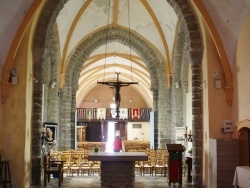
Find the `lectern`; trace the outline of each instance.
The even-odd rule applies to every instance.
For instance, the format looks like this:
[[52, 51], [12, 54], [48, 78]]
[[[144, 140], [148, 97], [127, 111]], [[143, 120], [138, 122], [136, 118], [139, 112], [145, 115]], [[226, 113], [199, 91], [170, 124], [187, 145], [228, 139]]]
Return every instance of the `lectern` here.
[[178, 182], [181, 186], [182, 184], [182, 153], [184, 150], [182, 145], [180, 144], [166, 144], [167, 149], [169, 154], [168, 161], [168, 171], [169, 185], [171, 185], [171, 183], [175, 183]]

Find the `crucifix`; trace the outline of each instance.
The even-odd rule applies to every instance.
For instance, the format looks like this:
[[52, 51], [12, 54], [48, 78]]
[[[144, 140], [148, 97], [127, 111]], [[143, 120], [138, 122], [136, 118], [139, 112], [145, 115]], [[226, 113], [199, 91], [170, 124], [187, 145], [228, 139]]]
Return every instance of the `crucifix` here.
[[119, 74], [121, 73], [117, 72], [114, 74], [117, 74], [117, 81], [115, 82], [96, 82], [99, 84], [103, 84], [114, 87], [115, 91], [115, 97], [116, 113], [116, 117], [119, 118], [119, 113], [120, 113], [119, 111], [121, 98], [120, 95], [120, 88], [124, 86], [128, 86], [134, 84], [138, 84], [138, 82], [123, 82], [119, 81]]

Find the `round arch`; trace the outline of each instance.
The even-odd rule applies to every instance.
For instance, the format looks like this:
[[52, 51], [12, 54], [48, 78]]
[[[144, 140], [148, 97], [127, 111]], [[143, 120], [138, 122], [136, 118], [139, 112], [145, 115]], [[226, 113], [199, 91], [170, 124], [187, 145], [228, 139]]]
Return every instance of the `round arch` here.
[[[185, 39], [187, 44], [189, 61], [192, 63], [191, 70], [192, 68], [192, 75], [193, 115], [193, 133], [194, 137], [193, 146], [193, 153], [194, 157], [193, 164], [194, 169], [193, 172], [193, 183], [196, 185], [202, 185], [202, 147], [203, 143], [202, 116], [202, 96], [199, 87], [201, 83], [201, 66], [202, 52], [201, 41], [198, 27], [194, 16], [189, 4], [186, 0], [177, 1], [167, 0], [179, 16], [180, 22], [183, 22], [186, 35]], [[49, 52], [49, 47], [48, 43], [51, 32], [57, 16], [59, 12], [67, 1], [47, 1], [41, 14], [40, 17], [35, 35], [33, 48], [34, 60], [34, 77], [39, 80], [34, 86], [33, 108], [32, 151], [32, 184], [36, 185], [41, 183], [40, 175], [41, 173], [41, 161], [40, 154], [41, 144], [39, 139], [40, 133], [40, 129], [42, 126], [42, 100], [43, 82], [42, 84], [43, 77], [42, 73], [43, 67], [43, 62], [47, 60]], [[155, 109], [159, 109], [158, 114], [156, 114], [157, 120], [166, 115], [167, 111], [166, 106], [159, 108], [160, 101], [163, 99], [158, 96], [163, 96], [170, 97], [166, 92], [167, 85], [162, 84], [158, 84], [158, 90], [155, 88], [150, 88], [155, 92], [153, 93], [154, 101], [159, 101], [153, 105]], [[73, 109], [72, 102], [76, 100], [72, 97], [69, 101], [64, 101], [64, 106], [61, 106], [60, 113], [65, 114], [69, 114], [73, 115], [72, 111], [68, 109], [62, 109], [66, 106], [70, 106], [70, 109]], [[68, 68], [72, 71], [67, 72], [66, 80], [67, 84], [71, 82], [67, 79], [77, 79], [79, 75], [73, 73], [79, 73], [77, 68]], [[76, 86], [74, 86], [73, 90], [65, 90], [60, 93], [64, 96], [73, 96], [73, 95], [72, 91], [76, 90]], [[82, 61], [74, 64], [77, 67], [81, 66]], [[149, 64], [150, 68], [153, 70], [154, 65]], [[155, 135], [161, 134], [156, 131]], [[133, 49], [137, 48], [135, 43]], [[157, 83], [155, 79], [152, 83]], [[156, 122], [158, 126], [161, 122]], [[158, 72], [156, 75], [160, 75]], [[69, 125], [65, 121], [65, 124]], [[160, 127], [156, 127], [157, 130]]]
[[[114, 28], [108, 28], [111, 31], [107, 32], [107, 28], [103, 29], [94, 33], [80, 44], [75, 50], [72, 57], [69, 61], [67, 69], [65, 76], [65, 82], [64, 86], [61, 90], [61, 95], [62, 99], [66, 98], [69, 100], [62, 100], [63, 102], [61, 104], [62, 108], [61, 115], [67, 107], [71, 108], [66, 110], [71, 112], [62, 116], [60, 124], [62, 129], [68, 124], [67, 119], [71, 119], [71, 122], [74, 122], [74, 116], [70, 116], [75, 112], [76, 103], [75, 98], [78, 87], [78, 82], [80, 73], [85, 61], [86, 61], [92, 52], [99, 47], [109, 42], [115, 41], [131, 47], [144, 61], [148, 68], [150, 76], [151, 82], [151, 89], [158, 94], [157, 98], [161, 98], [164, 97], [165, 93], [170, 91], [167, 87], [166, 72], [166, 64], [157, 51], [153, 50], [148, 44], [136, 35], [128, 32], [127, 30], [118, 27]], [[168, 100], [160, 101], [156, 100], [152, 103], [159, 103], [154, 110], [156, 114], [160, 109], [167, 106], [166, 101]], [[160, 127], [165, 127], [166, 125], [167, 118], [166, 116], [160, 120], [155, 121], [156, 129]], [[158, 148], [158, 142], [155, 142], [155, 147]], [[169, 135], [164, 135], [161, 137], [168, 137]], [[64, 141], [60, 141], [61, 144]]]

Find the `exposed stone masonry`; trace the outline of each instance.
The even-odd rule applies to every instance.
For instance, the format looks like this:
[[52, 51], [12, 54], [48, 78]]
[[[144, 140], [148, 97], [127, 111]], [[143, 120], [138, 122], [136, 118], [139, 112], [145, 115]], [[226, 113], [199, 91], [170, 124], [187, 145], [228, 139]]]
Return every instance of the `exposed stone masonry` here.
[[[167, 86], [166, 74], [166, 64], [160, 54], [156, 51], [150, 47], [150, 45], [145, 42], [140, 38], [132, 33], [129, 33], [128, 31], [118, 27], [114, 28], [109, 28], [109, 32], [106, 28], [97, 32], [93, 34], [80, 44], [73, 55], [68, 64], [69, 65], [67, 70], [65, 83], [65, 87], [72, 91], [72, 92], [76, 92], [74, 86], [78, 84], [78, 77], [75, 76], [80, 74], [81, 67], [82, 67], [84, 62], [95, 49], [102, 45], [106, 44], [108, 37], [108, 42], [113, 41], [120, 42], [130, 47], [130, 41], [134, 41], [131, 44], [131, 48], [137, 52], [144, 61], [148, 68], [152, 82], [151, 87], [155, 93], [156, 90], [160, 99], [156, 101], [157, 105], [154, 108], [155, 113], [158, 113], [158, 118], [155, 118], [155, 130], [157, 135], [156, 138], [159, 138], [157, 143], [155, 141], [155, 148], [165, 148], [166, 138], [170, 137], [166, 134], [167, 126], [167, 122], [170, 122], [170, 114], [167, 119], [167, 117], [165, 112], [166, 108], [170, 110], [169, 96], [165, 94], [170, 92]], [[71, 78], [73, 74], [75, 78]], [[160, 109], [164, 109], [164, 111], [158, 110]], [[76, 109], [72, 108], [73, 112]]]
[[101, 163], [101, 186], [104, 187], [110, 188], [112, 187], [116, 188], [117, 187], [125, 187], [129, 188], [130, 187], [134, 187], [135, 175], [135, 163], [130, 161], [126, 163], [126, 168], [124, 168], [124, 161], [120, 162], [110, 162], [106, 161]]
[[[50, 55], [48, 50], [45, 45], [46, 41], [47, 31], [53, 29], [53, 27], [49, 27], [50, 23], [54, 25], [55, 17], [66, 2], [66, 0], [60, 5], [61, 0], [54, 0], [52, 1], [48, 1], [45, 5], [37, 25], [33, 48], [34, 68], [34, 73], [33, 78], [34, 82], [33, 97], [33, 105], [32, 128], [32, 149], [31, 154], [32, 164], [31, 168], [32, 172], [31, 183], [33, 185], [37, 185], [41, 184], [41, 173], [42, 169], [41, 156], [41, 148], [40, 131], [43, 126], [42, 118], [42, 114], [43, 94], [42, 90], [43, 88], [43, 73], [42, 75], [43, 65], [47, 60], [46, 60]], [[54, 20], [51, 23], [51, 19], [53, 16]]]
[[[51, 52], [57, 51], [51, 44], [58, 44], [49, 42], [53, 34], [55, 19], [59, 12], [67, 1], [53, 0], [55, 1], [47, 1], [39, 19], [35, 36], [33, 52], [34, 56], [34, 80], [39, 80], [34, 85], [33, 105], [32, 150], [32, 184], [35, 185], [41, 184], [41, 164], [40, 151], [41, 147], [40, 134], [40, 129], [43, 125], [42, 118], [42, 103], [43, 76], [43, 63], [51, 64], [51, 74], [58, 66], [58, 60], [51, 56]], [[194, 137], [193, 146], [193, 182], [197, 187], [201, 187], [202, 183], [202, 147], [203, 143], [202, 100], [202, 94], [200, 89], [201, 79], [201, 64], [202, 54], [201, 41], [199, 32], [195, 18], [188, 4], [187, 0], [167, 0], [177, 13], [180, 22], [183, 27], [185, 34], [185, 44], [187, 47], [188, 62], [192, 64], [192, 73], [193, 113], [193, 133]], [[142, 58], [147, 66], [150, 73], [151, 81], [151, 88], [153, 93], [155, 116], [155, 148], [163, 148], [165, 143], [170, 143], [171, 136], [169, 134], [172, 132], [168, 126], [173, 112], [171, 112], [171, 92], [167, 86], [165, 61], [157, 53], [138, 36], [133, 35], [134, 37], [131, 44], [128, 35], [128, 31], [117, 28], [108, 33], [110, 36], [109, 41], [117, 41], [131, 46]], [[70, 60], [65, 78], [65, 85], [63, 89], [59, 90], [58, 86], [54, 89], [59, 92], [49, 91], [58, 97], [52, 96], [61, 103], [53, 109], [58, 112], [60, 117], [59, 123], [60, 145], [60, 149], [71, 149], [74, 145], [74, 125], [75, 95], [78, 85], [77, 79], [79, 76], [80, 70], [84, 62], [92, 52], [105, 43], [107, 31], [103, 30], [96, 33], [95, 38], [92, 37], [90, 42], [86, 39], [75, 52]], [[51, 75], [51, 80], [59, 78], [58, 71], [55, 75]], [[57, 115], [45, 118], [57, 121]], [[52, 106], [47, 106], [49, 111], [53, 110]]]
[[185, 38], [188, 48], [187, 54], [188, 56], [188, 60], [192, 65], [191, 70], [192, 68], [192, 114], [193, 138], [194, 136], [193, 142], [192, 155], [193, 153], [192, 168], [192, 176], [194, 185], [198, 187], [202, 187], [202, 174], [203, 142], [203, 123], [202, 118], [203, 114], [202, 109], [202, 92], [200, 88], [202, 77], [201, 79], [202, 65], [202, 51], [201, 40], [196, 20], [188, 3], [187, 0], [167, 0], [174, 9], [179, 18], [180, 22], [182, 22], [184, 27], [184, 31], [186, 34]]

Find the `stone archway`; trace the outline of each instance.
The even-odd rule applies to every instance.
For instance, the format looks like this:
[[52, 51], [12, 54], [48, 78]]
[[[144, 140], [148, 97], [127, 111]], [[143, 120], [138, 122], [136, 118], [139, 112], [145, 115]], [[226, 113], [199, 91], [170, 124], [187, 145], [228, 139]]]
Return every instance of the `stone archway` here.
[[192, 152], [193, 156], [192, 173], [192, 177], [194, 185], [202, 187], [202, 178], [203, 170], [202, 166], [203, 158], [203, 121], [202, 98], [202, 91], [200, 88], [202, 81], [202, 42], [197, 22], [192, 9], [189, 4], [186, 0], [174, 1], [176, 0], [166, 0], [173, 7], [175, 11], [178, 16], [180, 23], [183, 27], [185, 35], [185, 43], [187, 46], [187, 55], [189, 63], [191, 63], [192, 77], [192, 115], [193, 145]]
[[[188, 54], [189, 60], [192, 64], [192, 88], [193, 100], [192, 104], [193, 110], [193, 133], [194, 137], [193, 148], [193, 183], [198, 186], [202, 186], [202, 153], [203, 139], [202, 102], [202, 95], [199, 87], [201, 83], [201, 63], [202, 55], [201, 40], [196, 20], [190, 7], [190, 6], [186, 0], [175, 1], [173, 0], [167, 0], [169, 3], [176, 11], [180, 21], [184, 26], [185, 33], [186, 33], [185, 42], [188, 48]], [[40, 129], [42, 126], [42, 100], [43, 76], [40, 71], [43, 69], [42, 64], [47, 61], [50, 55], [49, 49], [47, 42], [51, 33], [57, 15], [67, 1], [62, 2], [58, 0], [56, 1], [47, 1], [41, 14], [36, 30], [33, 49], [34, 59], [34, 77], [39, 81], [34, 86], [33, 105], [32, 144], [32, 185], [41, 184], [40, 173], [41, 175], [41, 164], [40, 151], [41, 147], [40, 134]], [[155, 109], [159, 109], [157, 116], [157, 119], [161, 119], [163, 116], [167, 116], [165, 107], [159, 108], [159, 100], [160, 102], [159, 96], [163, 96], [168, 97], [164, 91], [165, 86], [158, 85], [160, 90], [154, 90], [153, 97], [154, 101], [158, 101], [154, 106]], [[61, 93], [64, 95], [71, 95], [74, 93], [66, 93], [66, 91]], [[64, 108], [64, 113], [68, 112], [73, 115], [71, 110], [67, 111]], [[71, 101], [74, 101], [75, 99], [71, 97]], [[73, 103], [69, 103], [66, 105], [70, 105]], [[73, 109], [73, 105], [69, 108]]]
[[189, 71], [189, 64], [190, 64], [187, 59], [187, 55], [186, 51], [187, 49], [187, 45], [185, 42], [185, 36], [183, 28], [183, 25], [179, 24], [178, 24], [176, 32], [176, 35], [174, 51], [172, 61], [172, 72], [173, 76], [172, 78], [171, 99], [171, 109], [172, 119], [171, 124], [172, 134], [172, 144], [175, 140], [175, 134], [174, 130], [176, 127], [180, 127], [184, 128], [188, 126], [186, 121], [186, 113], [188, 109], [186, 109], [186, 98], [188, 91], [188, 85], [191, 83], [188, 83]]
[[[72, 57], [69, 61], [65, 78], [65, 83], [64, 87], [61, 91], [62, 98], [61, 101], [63, 101], [62, 106], [63, 111], [60, 113], [64, 113], [65, 110], [70, 113], [65, 114], [62, 116], [60, 124], [62, 129], [66, 130], [67, 125], [71, 123], [72, 130], [74, 126], [74, 117], [70, 114], [74, 114], [76, 101], [75, 100], [76, 92], [78, 88], [78, 82], [81, 69], [83, 67], [84, 63], [93, 51], [99, 47], [106, 44], [108, 42], [113, 42], [115, 41], [131, 47], [144, 61], [149, 71], [152, 85], [151, 89], [156, 95], [154, 102], [157, 104], [154, 109], [156, 115], [163, 108], [165, 112], [169, 108], [170, 111], [170, 107], [167, 103], [166, 94], [171, 91], [167, 88], [166, 71], [166, 64], [160, 54], [138, 36], [132, 33], [130, 33], [126, 30], [118, 27], [114, 28], [110, 28], [108, 33], [106, 28], [95, 33], [94, 33], [79, 45], [72, 55]], [[170, 138], [170, 132], [164, 132], [161, 130], [166, 130], [166, 122], [170, 122], [170, 116], [166, 116], [164, 112], [160, 112], [165, 116], [155, 120], [155, 132], [161, 132], [161, 134], [156, 136], [155, 143], [155, 148], [159, 148], [160, 143], [166, 143], [166, 138]], [[65, 139], [59, 141], [67, 146]], [[63, 145], [61, 149], [67, 149]], [[70, 118], [72, 122], [67, 122]], [[72, 142], [72, 140], [68, 140], [67, 142]], [[170, 143], [170, 139], [169, 139], [167, 143]], [[109, 36], [107, 38], [107, 32]], [[162, 99], [160, 102], [159, 98]], [[67, 134], [66, 132], [63, 134]]]

